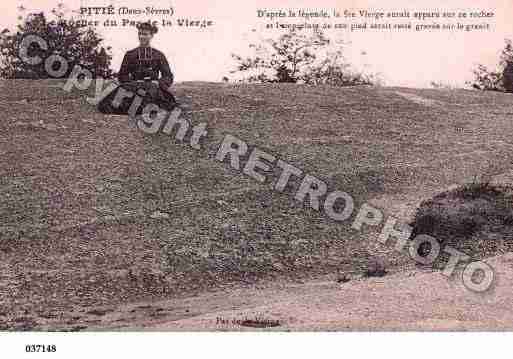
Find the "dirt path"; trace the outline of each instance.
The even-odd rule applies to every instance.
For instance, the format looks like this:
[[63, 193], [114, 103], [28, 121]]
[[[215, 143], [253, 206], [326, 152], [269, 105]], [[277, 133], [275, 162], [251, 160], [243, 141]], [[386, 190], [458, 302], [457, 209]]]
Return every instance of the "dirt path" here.
[[[450, 279], [443, 277], [440, 272], [415, 266], [398, 268], [384, 278], [358, 278], [344, 284], [337, 284], [334, 276], [328, 276], [304, 283], [279, 282], [275, 283], [263, 283], [249, 287], [235, 287], [212, 293], [204, 293], [193, 297], [153, 302], [144, 302], [118, 307], [111, 311], [93, 310], [89, 312], [103, 318], [95, 321], [90, 314], [88, 330], [108, 329], [121, 330], [192, 331], [299, 330], [337, 331], [396, 330], [511, 330], [513, 326], [513, 315], [509, 309], [513, 301], [508, 283], [512, 280], [513, 253], [486, 260], [495, 269], [496, 285], [485, 294], [474, 293], [463, 287], [460, 270]], [[393, 196], [376, 197], [370, 202], [376, 207], [387, 208], [388, 214], [405, 222], [409, 219], [420, 201], [432, 195], [431, 191], [425, 191]], [[511, 174], [502, 174], [494, 178], [494, 182], [511, 183]], [[257, 322], [269, 328], [257, 328], [253, 325]]]
[[109, 329], [120, 330], [192, 331], [241, 331], [258, 329], [241, 325], [246, 320], [259, 320], [263, 323], [280, 324], [263, 330], [316, 330], [323, 331], [342, 330], [346, 331], [379, 330], [513, 330], [512, 298], [509, 284], [513, 278], [513, 255], [504, 255], [486, 261], [496, 270], [497, 282], [492, 290], [484, 294], [476, 294], [465, 289], [458, 275], [448, 280], [437, 272], [427, 271], [412, 271], [397, 273], [387, 277], [355, 280], [344, 284], [337, 284], [333, 281], [317, 281], [300, 284], [276, 284], [266, 287], [240, 288], [188, 298], [130, 305], [109, 313], [98, 310], [92, 313], [103, 317], [100, 323], [91, 323], [87, 330]]

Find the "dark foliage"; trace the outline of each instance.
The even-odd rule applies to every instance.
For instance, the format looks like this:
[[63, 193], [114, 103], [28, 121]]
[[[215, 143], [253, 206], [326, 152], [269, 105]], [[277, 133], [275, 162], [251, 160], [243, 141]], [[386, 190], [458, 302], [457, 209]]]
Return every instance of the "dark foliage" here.
[[422, 202], [417, 211], [412, 226], [414, 230], [412, 237], [422, 234], [430, 235], [443, 242], [447, 239], [455, 240], [459, 238], [465, 240], [471, 237], [485, 227], [492, 226], [502, 227], [511, 225], [513, 216], [513, 209], [511, 201], [511, 188], [503, 186], [492, 185], [488, 183], [480, 183], [476, 182], [465, 185], [450, 191], [442, 193], [429, 200]]
[[237, 63], [236, 70], [231, 72], [244, 75], [243, 82], [256, 83], [304, 83], [314, 85], [326, 84], [336, 86], [346, 86], [372, 84], [373, 76], [367, 76], [351, 69], [350, 64], [346, 62], [342, 54], [343, 44], [339, 43], [328, 52], [328, 46], [335, 45], [321, 32], [317, 31], [310, 34], [294, 30], [282, 35], [277, 39], [268, 39], [259, 44], [249, 44], [254, 51], [254, 55], [244, 58], [236, 54], [231, 55]]
[[513, 92], [513, 42], [510, 40], [506, 40], [504, 49], [502, 50], [499, 64], [497, 69], [492, 70], [481, 64], [473, 71], [474, 75], [474, 80], [468, 84], [476, 89], [491, 91], [502, 91]]
[[62, 4], [56, 9], [52, 10], [53, 19], [49, 19], [43, 12], [28, 14], [21, 24], [17, 26], [16, 32], [12, 32], [7, 29], [2, 31], [0, 39], [0, 77], [5, 78], [43, 79], [51, 77], [46, 71], [44, 61], [37, 65], [30, 65], [21, 60], [20, 53], [20, 44], [27, 35], [36, 35], [44, 39], [48, 45], [48, 50], [41, 49], [36, 43], [29, 48], [29, 56], [39, 55], [43, 60], [52, 55], [59, 55], [66, 59], [69, 66], [67, 71], [62, 77], [68, 76], [75, 65], [79, 65], [90, 70], [95, 77], [102, 77], [106, 78], [112, 76], [110, 66], [112, 57], [110, 53], [110, 47], [101, 46], [103, 40], [93, 28], [77, 24], [64, 18], [64, 12], [60, 11]]

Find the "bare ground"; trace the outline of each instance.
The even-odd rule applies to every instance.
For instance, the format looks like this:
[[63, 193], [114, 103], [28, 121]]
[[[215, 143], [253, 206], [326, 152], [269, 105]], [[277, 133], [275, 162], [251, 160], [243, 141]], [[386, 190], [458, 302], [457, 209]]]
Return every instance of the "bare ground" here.
[[[258, 330], [245, 325], [244, 320], [259, 320], [262, 324], [279, 322], [279, 326], [259, 330], [298, 331], [511, 331], [513, 327], [512, 299], [509, 285], [512, 279], [513, 256], [509, 254], [486, 261], [496, 270], [497, 282], [491, 291], [481, 294], [470, 292], [462, 284], [460, 273], [449, 281], [438, 272], [416, 270], [397, 273], [388, 277], [359, 280], [340, 285], [330, 281], [316, 281], [305, 284], [235, 292], [240, 296], [227, 295], [222, 302], [214, 296], [204, 296], [197, 303], [181, 301], [155, 303], [155, 307], [171, 310], [182, 305], [202, 308], [205, 312], [199, 315], [177, 319], [150, 322], [147, 329], [162, 331], [239, 331]], [[239, 298], [252, 298], [245, 301]]]
[[[298, 302], [321, 277], [333, 284], [339, 272], [361, 273], [374, 259], [384, 260], [389, 271], [403, 277], [412, 267], [409, 259], [377, 244], [373, 235], [353, 232], [348, 223], [335, 223], [293, 201], [291, 193], [279, 195], [213, 159], [221, 138], [228, 132], [328, 182], [331, 187], [351, 193], [360, 204], [367, 200], [406, 221], [420, 201], [453, 185], [478, 177], [509, 178], [512, 160], [511, 141], [513, 106], [512, 95], [459, 90], [422, 90], [383, 88], [341, 88], [275, 85], [240, 86], [199, 83], [178, 84], [175, 92], [192, 123], [208, 122], [210, 131], [204, 150], [196, 151], [163, 135], [149, 136], [131, 127], [123, 117], [101, 115], [86, 103], [84, 92], [65, 93], [55, 81], [1, 81], [0, 107], [6, 120], [0, 124], [2, 163], [0, 181], [2, 221], [0, 231], [0, 326], [7, 330], [32, 330], [139, 329], [179, 319], [260, 304], [273, 292], [280, 293], [276, 287], [307, 282], [298, 292]], [[360, 321], [356, 316], [347, 329], [385, 329], [380, 323]], [[320, 319], [316, 322], [289, 326], [296, 329], [332, 328]], [[350, 283], [363, 292], [373, 290], [372, 282]], [[425, 317], [427, 322], [442, 329], [447, 325]], [[162, 328], [182, 328], [179, 322]], [[193, 321], [189, 328], [206, 327]], [[334, 320], [348, 321], [332, 312]], [[395, 329], [408, 323], [399, 319]], [[332, 323], [335, 329], [345, 328], [343, 324]], [[461, 298], [451, 306], [465, 305]], [[167, 302], [171, 308], [153, 304]], [[329, 283], [326, 290], [339, 290]], [[228, 300], [240, 293], [240, 299]]]

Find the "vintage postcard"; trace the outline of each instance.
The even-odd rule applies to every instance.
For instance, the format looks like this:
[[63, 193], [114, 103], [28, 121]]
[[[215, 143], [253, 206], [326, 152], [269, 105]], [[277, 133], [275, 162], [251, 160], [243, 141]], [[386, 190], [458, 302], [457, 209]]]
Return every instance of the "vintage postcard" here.
[[[338, 332], [492, 332], [513, 330], [513, 267], [513, 2], [509, 0], [297, 0], [203, 1], [169, 0], [6, 0], [0, 6], [0, 109], [4, 117], [0, 124], [0, 330], [7, 345], [19, 340], [15, 358], [37, 352], [76, 357], [62, 341], [44, 335], [67, 332], [102, 332], [146, 335], [182, 332]], [[43, 335], [36, 341], [17, 336], [21, 332]]]

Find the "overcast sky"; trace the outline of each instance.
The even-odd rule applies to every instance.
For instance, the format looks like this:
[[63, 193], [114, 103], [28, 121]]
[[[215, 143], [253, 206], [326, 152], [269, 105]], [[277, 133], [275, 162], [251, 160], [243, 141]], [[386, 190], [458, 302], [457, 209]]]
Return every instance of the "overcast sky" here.
[[[475, 20], [474, 24], [490, 22], [492, 26], [489, 31], [456, 32], [438, 31], [425, 32], [369, 31], [356, 33], [342, 30], [328, 31], [330, 37], [347, 41], [351, 43], [347, 51], [348, 58], [360, 68], [365, 67], [368, 71], [380, 73], [386, 84], [415, 87], [428, 87], [431, 81], [460, 86], [472, 77], [471, 70], [478, 63], [494, 66], [506, 38], [513, 38], [513, 0], [338, 0], [258, 0], [218, 0], [214, 1], [176, 0], [81, 0], [89, 6], [104, 6], [112, 4], [116, 9], [125, 6], [131, 8], [142, 8], [146, 6], [163, 9], [173, 7], [176, 13], [168, 19], [175, 22], [179, 18], [212, 20], [215, 25], [206, 29], [181, 28], [177, 26], [161, 27], [152, 44], [167, 55], [178, 81], [200, 80], [205, 81], [218, 81], [234, 67], [230, 53], [247, 53], [248, 44], [253, 41], [277, 35], [277, 30], [265, 30], [264, 20], [257, 18], [257, 9], [337, 9], [342, 12], [346, 9], [356, 12], [363, 9], [389, 11], [416, 10], [429, 11], [434, 9], [458, 11], [463, 10], [493, 11], [496, 15], [492, 20]], [[124, 52], [137, 46], [137, 31], [131, 27], [104, 27], [103, 22], [109, 16], [95, 16], [88, 19], [100, 21], [99, 32], [103, 34], [108, 45], [112, 46], [114, 56], [113, 67], [118, 68]], [[59, 0], [34, 0], [20, 1], [4, 0], [1, 5], [0, 24], [12, 28], [16, 23], [19, 15], [18, 6], [22, 5], [30, 11], [41, 10], [48, 11], [57, 4]], [[64, 1], [68, 10], [77, 10], [81, 4], [80, 0]], [[147, 20], [149, 16], [117, 15], [116, 19]], [[167, 16], [158, 15], [153, 18], [159, 21]], [[331, 22], [346, 22], [342, 18]]]

